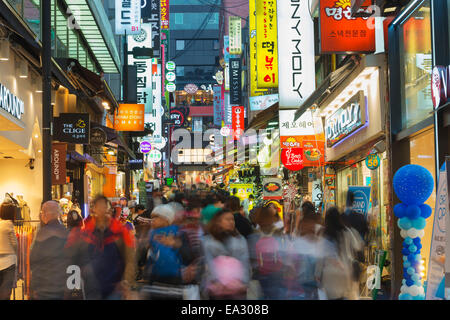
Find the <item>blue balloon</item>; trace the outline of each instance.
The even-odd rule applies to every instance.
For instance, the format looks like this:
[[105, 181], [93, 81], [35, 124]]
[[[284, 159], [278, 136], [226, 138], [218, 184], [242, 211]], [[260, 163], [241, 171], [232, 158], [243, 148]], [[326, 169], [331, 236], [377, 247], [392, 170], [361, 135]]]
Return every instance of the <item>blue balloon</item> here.
[[416, 229], [420, 230], [424, 229], [426, 225], [426, 221], [425, 218], [420, 217], [412, 221], [412, 227]]
[[413, 239], [409, 237], [407, 237], [406, 239], [405, 237], [404, 243], [408, 245], [411, 245], [413, 243]]
[[403, 261], [408, 261], [408, 258], [404, 256], [403, 259]]
[[414, 254], [410, 254], [408, 255], [408, 259], [411, 263], [412, 262], [416, 261], [416, 255]]
[[421, 217], [426, 219], [430, 217], [432, 213], [432, 208], [427, 204], [423, 204], [420, 206], [421, 212]]
[[416, 282], [420, 281], [420, 276], [416, 273], [412, 275], [411, 278], [412, 280]]
[[405, 204], [401, 203], [400, 203], [394, 206], [394, 213], [396, 217], [401, 218], [405, 217], [406, 216], [406, 212], [407, 206]]
[[429, 198], [433, 191], [434, 187], [434, 179], [430, 172], [425, 168], [419, 165], [410, 164], [402, 167], [395, 173], [393, 180], [394, 191], [402, 203], [409, 205], [421, 205]]
[[415, 269], [411, 267], [408, 267], [407, 269], [407, 273], [412, 276], [415, 272]]
[[412, 228], [412, 223], [410, 219], [405, 217], [406, 218], [403, 218], [399, 219], [397, 225], [398, 223], [399, 228], [402, 229], [408, 230], [408, 229]]
[[418, 286], [422, 286], [422, 284], [420, 280], [415, 281], [414, 279], [414, 285]]
[[421, 243], [421, 239], [418, 237], [413, 239], [413, 243], [417, 246]]
[[409, 279], [406, 281], [406, 285], [410, 287], [410, 286], [414, 285], [414, 281]]
[[404, 262], [403, 265], [405, 268], [411, 267], [411, 263], [409, 262]]
[[410, 247], [408, 248], [411, 253], [415, 253], [417, 251], [417, 247], [414, 245], [410, 245], [412, 246], [408, 246]]
[[418, 249], [418, 250], [422, 249], [422, 244], [418, 243], [420, 244], [416, 244], [416, 245]]
[[411, 295], [406, 293], [403, 293], [399, 295], [399, 300], [412, 300], [412, 296]]
[[406, 280], [404, 278], [402, 281], [402, 285], [405, 285], [406, 284]]
[[410, 253], [410, 252], [408, 248], [403, 248], [402, 250], [402, 254], [405, 255], [411, 254]]
[[407, 208], [406, 213], [406, 217], [407, 217], [412, 220], [415, 219], [417, 219], [421, 214], [421, 210], [419, 206], [415, 205], [409, 205]]

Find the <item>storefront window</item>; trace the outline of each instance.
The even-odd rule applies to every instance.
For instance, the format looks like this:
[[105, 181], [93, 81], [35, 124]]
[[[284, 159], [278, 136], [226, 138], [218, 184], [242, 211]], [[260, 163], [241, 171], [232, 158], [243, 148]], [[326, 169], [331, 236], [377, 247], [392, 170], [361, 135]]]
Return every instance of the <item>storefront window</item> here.
[[412, 15], [400, 28], [400, 50], [403, 54], [401, 57], [401, 65], [403, 66], [402, 75], [402, 129], [408, 128], [431, 116], [430, 113], [433, 109], [431, 95], [432, 48], [431, 35], [430, 6], [430, 0], [428, 0], [418, 9]]
[[[424, 167], [435, 177], [435, 149], [434, 130], [432, 128], [410, 138], [410, 163], [420, 165]], [[436, 190], [434, 189], [432, 194], [425, 203], [431, 206], [433, 214], [427, 219], [427, 224], [424, 230], [425, 234], [422, 240], [422, 250], [421, 250], [423, 257], [427, 258], [430, 251], [433, 229], [434, 213], [436, 194]], [[422, 278], [426, 279], [427, 273], [425, 269]], [[425, 261], [424, 266], [428, 266], [428, 261]]]

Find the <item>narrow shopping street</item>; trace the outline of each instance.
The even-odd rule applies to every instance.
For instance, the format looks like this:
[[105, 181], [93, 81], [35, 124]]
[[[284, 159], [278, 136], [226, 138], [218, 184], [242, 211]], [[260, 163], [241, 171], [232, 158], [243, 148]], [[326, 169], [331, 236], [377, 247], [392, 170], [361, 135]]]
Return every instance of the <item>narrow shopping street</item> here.
[[[188, 301], [169, 310], [180, 317], [277, 316], [279, 309], [269, 301], [334, 300], [448, 300], [450, 284], [444, 277], [450, 272], [448, 226], [450, 178], [450, 0], [0, 0], [0, 300], [173, 300]], [[258, 303], [237, 305], [189, 304], [189, 301], [216, 301], [252, 301]]]

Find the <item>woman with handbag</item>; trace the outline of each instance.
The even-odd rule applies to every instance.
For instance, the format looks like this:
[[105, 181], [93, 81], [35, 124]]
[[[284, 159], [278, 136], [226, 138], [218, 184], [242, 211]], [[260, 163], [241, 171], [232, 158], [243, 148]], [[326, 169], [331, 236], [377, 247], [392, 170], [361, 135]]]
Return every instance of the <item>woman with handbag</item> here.
[[225, 209], [220, 211], [214, 215], [207, 227], [208, 234], [204, 238], [203, 244], [205, 253], [205, 260], [207, 269], [205, 283], [206, 292], [210, 299], [215, 300], [229, 299], [242, 300], [246, 299], [248, 285], [250, 278], [249, 272], [250, 266], [247, 242], [243, 236], [236, 230], [234, 217], [232, 212]]
[[12, 204], [7, 204], [3, 203], [0, 208], [0, 300], [9, 300], [11, 295], [12, 288], [14, 287], [16, 275], [17, 255], [17, 250], [18, 246], [17, 239], [15, 234], [13, 222], [15, 218], [16, 206]]

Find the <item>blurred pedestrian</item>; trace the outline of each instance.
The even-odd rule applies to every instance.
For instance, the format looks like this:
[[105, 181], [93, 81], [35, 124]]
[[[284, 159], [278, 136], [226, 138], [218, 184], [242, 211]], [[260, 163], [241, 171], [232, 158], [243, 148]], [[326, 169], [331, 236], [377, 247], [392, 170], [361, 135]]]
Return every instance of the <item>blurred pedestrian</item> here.
[[258, 231], [249, 236], [250, 261], [252, 265], [253, 275], [253, 279], [258, 280], [260, 284], [265, 299], [275, 300], [276, 299], [283, 299], [284, 295], [283, 278], [283, 261], [284, 243], [283, 230], [275, 225], [276, 220], [272, 212], [269, 208], [265, 207], [260, 210], [257, 220], [259, 227]]
[[54, 201], [47, 201], [42, 206], [40, 214], [41, 227], [37, 233], [31, 248], [30, 255], [31, 283], [31, 299], [36, 300], [60, 300], [64, 299], [64, 295], [67, 288], [66, 282], [67, 280], [67, 269], [70, 264], [70, 260], [65, 247], [68, 235], [67, 229], [61, 224], [60, 220], [62, 210], [58, 202]]
[[246, 238], [251, 234], [253, 233], [253, 228], [251, 223], [245, 216], [245, 214], [241, 205], [240, 204], [240, 200], [237, 196], [233, 196], [228, 199], [228, 200], [226, 204], [226, 208], [232, 212], [234, 216], [236, 229], [238, 230], [238, 232]]
[[226, 209], [224, 209], [215, 214], [208, 225], [208, 233], [204, 238], [205, 260], [207, 267], [205, 286], [209, 298], [214, 299], [245, 299], [248, 285], [250, 278], [249, 270], [250, 268], [248, 247], [245, 238], [239, 233], [235, 227], [235, 220], [232, 212]]
[[17, 257], [18, 243], [15, 232], [13, 223], [15, 219], [16, 211], [16, 206], [12, 204], [3, 203], [0, 208], [0, 300], [9, 300], [11, 295], [12, 290], [15, 285], [16, 279]]
[[85, 219], [85, 225], [78, 240], [71, 232], [67, 245], [71, 252], [71, 257], [77, 257], [77, 262], [82, 269], [82, 273], [86, 284], [85, 289], [87, 299], [101, 299], [112, 300], [129, 299], [133, 296], [131, 290], [134, 285], [135, 279], [135, 241], [132, 235], [119, 220], [113, 217], [110, 203], [106, 197], [99, 195], [92, 202], [92, 211], [89, 219]]

